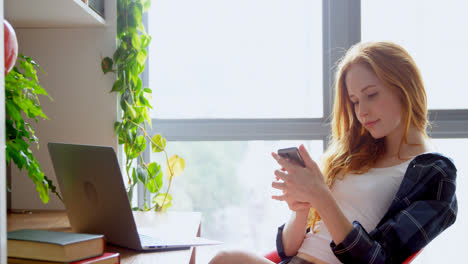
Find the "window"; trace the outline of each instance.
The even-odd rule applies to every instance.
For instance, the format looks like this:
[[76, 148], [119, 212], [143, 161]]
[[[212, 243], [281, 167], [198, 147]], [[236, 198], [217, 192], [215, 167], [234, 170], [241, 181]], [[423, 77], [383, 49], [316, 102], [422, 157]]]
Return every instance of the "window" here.
[[[242, 247], [262, 253], [274, 248], [276, 227], [290, 216], [286, 205], [272, 200], [270, 185], [276, 165], [268, 153], [283, 147], [304, 143], [315, 159], [320, 156], [328, 140], [329, 130], [327, 123], [333, 100], [332, 87], [335, 63], [352, 44], [364, 40], [391, 40], [401, 44], [411, 53], [420, 67], [425, 81], [433, 127], [429, 131], [442, 152], [451, 153], [459, 167], [459, 175], [466, 170], [460, 161], [463, 156], [451, 147], [465, 144], [468, 137], [468, 108], [460, 89], [467, 84], [463, 77], [463, 61], [467, 59], [462, 49], [468, 42], [461, 33], [468, 23], [462, 11], [464, 3], [457, 1], [449, 5], [442, 5], [437, 1], [394, 2], [349, 0], [345, 1], [226, 0], [176, 1], [154, 0], [147, 20], [152, 42], [149, 49], [149, 65], [144, 74], [144, 80], [153, 90], [153, 134], [160, 133], [168, 138], [168, 152], [180, 154], [186, 161], [185, 173], [176, 178], [171, 191], [174, 195], [174, 210], [195, 210], [203, 212], [202, 235], [227, 242], [222, 247]], [[444, 244], [463, 245], [460, 235], [466, 233], [462, 226], [465, 218], [460, 205], [457, 224], [434, 241], [422, 254], [420, 262], [441, 262], [431, 255], [445, 249]], [[198, 262], [205, 263], [220, 249], [215, 247], [202, 247], [197, 250]], [[458, 190], [466, 184], [458, 176]], [[464, 199], [462, 192], [457, 192], [461, 205]], [[161, 157], [147, 155], [147, 159], [157, 160]], [[453, 256], [462, 249], [453, 247]]]
[[[303, 142], [314, 158], [320, 157], [328, 132], [323, 120], [329, 114], [329, 91], [324, 89], [322, 25], [322, 1], [246, 0], [237, 1], [215, 0], [187, 1], [153, 1], [148, 16], [148, 30], [152, 38], [149, 50], [149, 64], [146, 79], [153, 90], [153, 133], [160, 133], [168, 138], [168, 151], [182, 156], [186, 161], [186, 168], [183, 174], [175, 179], [171, 189], [174, 199], [172, 210], [194, 210], [203, 212], [202, 231], [204, 236], [226, 242], [218, 247], [202, 247], [197, 250], [197, 261], [206, 264], [221, 247], [240, 247], [267, 252], [274, 248], [277, 227], [290, 218], [287, 205], [271, 199], [273, 172], [277, 166], [269, 154], [281, 147], [297, 146]], [[163, 158], [156, 154], [148, 158], [154, 160]]]
[[[202, 213], [202, 236], [212, 239], [223, 241], [224, 245], [197, 248], [197, 262], [206, 263], [222, 248], [235, 248], [247, 250], [254, 249], [258, 252], [267, 252], [275, 248], [276, 229], [289, 218], [290, 213], [287, 204], [270, 199], [273, 194], [279, 194], [270, 186], [274, 178], [273, 171], [279, 167], [269, 153], [281, 148], [304, 144], [313, 158], [317, 159], [321, 156], [323, 148], [322, 141], [216, 141], [168, 142], [170, 151], [178, 154], [188, 161], [184, 173], [174, 179], [171, 189], [174, 198], [172, 210], [181, 211], [197, 211]], [[155, 154], [152, 159], [161, 162], [162, 156]]]
[[173, 119], [190, 118], [302, 118], [321, 117], [323, 113], [322, 100], [322, 76], [321, 5], [320, 1], [241, 0], [243, 1], [211, 0], [194, 1], [186, 0], [177, 2], [165, 1], [153, 1], [149, 16], [148, 30], [153, 37], [149, 51], [149, 83], [156, 92], [153, 98], [154, 110], [151, 115], [155, 118], [169, 118]]

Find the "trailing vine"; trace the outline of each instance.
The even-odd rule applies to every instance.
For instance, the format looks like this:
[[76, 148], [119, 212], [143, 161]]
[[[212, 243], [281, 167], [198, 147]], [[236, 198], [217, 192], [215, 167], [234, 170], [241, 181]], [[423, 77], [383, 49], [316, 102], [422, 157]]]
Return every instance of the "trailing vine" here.
[[[174, 155], [169, 158], [166, 149], [166, 139], [159, 134], [150, 137], [146, 130], [147, 126], [151, 127], [151, 120], [149, 111], [152, 107], [150, 103], [153, 90], [147, 87], [143, 87], [140, 75], [145, 67], [147, 56], [147, 48], [152, 38], [147, 33], [142, 22], [143, 14], [148, 11], [151, 4], [150, 0], [117, 0], [117, 48], [112, 57], [103, 57], [101, 65], [104, 74], [111, 72], [115, 73], [117, 78], [110, 91], [119, 93], [119, 100], [121, 111], [119, 121], [115, 122], [114, 129], [118, 137], [119, 144], [122, 145], [126, 158], [125, 165], [128, 181], [127, 193], [131, 203], [134, 190], [139, 181], [144, 185], [145, 199], [144, 206], [141, 210], [146, 210], [164, 211], [172, 205], [172, 197], [169, 193], [173, 178], [183, 172], [186, 163], [180, 156]], [[166, 173], [169, 183], [166, 191], [162, 192], [163, 180], [163, 173], [160, 165], [156, 162], [144, 163], [143, 154], [149, 142], [152, 152], [164, 154], [166, 162]], [[153, 196], [150, 207], [147, 206], [146, 195], [148, 190]], [[140, 208], [132, 208], [136, 211]]]
[[45, 176], [39, 163], [30, 149], [30, 145], [36, 144], [39, 149], [39, 141], [32, 126], [23, 117], [31, 119], [38, 123], [38, 118], [49, 119], [42, 111], [39, 99], [39, 95], [47, 96], [51, 101], [52, 99], [39, 83], [36, 68], [42, 70], [39, 65], [30, 58], [19, 54], [19, 68], [15, 67], [6, 75], [5, 80], [6, 142], [6, 160], [8, 166], [12, 160], [21, 171], [24, 167], [27, 171], [29, 176], [34, 183], [41, 199], [44, 204], [48, 203], [49, 199], [49, 191], [57, 195], [58, 198], [63, 201], [52, 181]]

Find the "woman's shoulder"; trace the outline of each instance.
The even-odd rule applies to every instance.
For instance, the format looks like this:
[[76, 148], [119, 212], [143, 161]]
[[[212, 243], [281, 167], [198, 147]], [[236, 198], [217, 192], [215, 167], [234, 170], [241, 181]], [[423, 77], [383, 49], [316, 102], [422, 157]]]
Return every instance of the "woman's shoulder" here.
[[450, 178], [455, 177], [457, 169], [454, 163], [453, 159], [444, 154], [437, 152], [427, 152], [418, 155], [414, 157], [410, 163], [408, 168], [410, 169], [412, 168], [422, 170], [420, 169], [428, 170], [432, 170], [440, 173], [444, 176]]
[[431, 151], [423, 153], [417, 155], [413, 158], [412, 163], [415, 163], [424, 165], [428, 165], [432, 163], [437, 162], [447, 163], [447, 165], [454, 166], [454, 164], [453, 159], [446, 155], [442, 153], [434, 151]]
[[437, 147], [430, 139], [426, 139], [423, 144], [415, 148], [416, 152], [412, 160], [412, 163], [421, 165], [428, 166], [432, 164], [442, 164], [445, 166], [455, 167], [453, 159], [443, 153], [439, 152]]

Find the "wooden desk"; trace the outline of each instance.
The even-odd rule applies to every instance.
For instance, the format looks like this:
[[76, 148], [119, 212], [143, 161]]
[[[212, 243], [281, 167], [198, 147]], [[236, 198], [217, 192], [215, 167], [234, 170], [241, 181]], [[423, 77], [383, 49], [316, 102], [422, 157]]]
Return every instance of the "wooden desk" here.
[[[147, 232], [151, 226], [152, 232], [156, 234], [170, 234], [177, 237], [191, 237], [200, 235], [201, 214], [197, 212], [170, 212], [166, 213], [142, 212], [134, 212], [134, 216], [138, 227], [144, 227]], [[34, 211], [30, 213], [7, 213], [7, 230], [10, 231], [27, 228], [36, 229], [44, 229], [56, 231], [71, 231], [70, 223], [65, 211]], [[106, 245], [106, 252], [119, 252], [121, 255], [121, 263], [126, 264], [150, 263], [154, 264], [163, 263], [186, 263], [195, 264], [195, 249], [191, 248], [187, 250], [168, 251], [156, 252], [146, 252], [144, 253], [110, 245]]]

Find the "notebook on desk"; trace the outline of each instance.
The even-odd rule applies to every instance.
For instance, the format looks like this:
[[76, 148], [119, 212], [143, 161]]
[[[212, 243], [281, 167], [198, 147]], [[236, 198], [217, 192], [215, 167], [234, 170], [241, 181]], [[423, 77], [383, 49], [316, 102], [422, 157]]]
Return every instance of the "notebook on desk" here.
[[103, 234], [107, 242], [116, 245], [137, 250], [160, 250], [183, 249], [195, 246], [219, 244], [219, 242], [197, 237], [176, 240], [168, 237], [157, 237], [139, 234], [126, 192], [121, 171], [118, 162], [116, 154], [112, 147], [54, 143], [49, 143], [48, 148], [71, 226], [74, 232], [86, 233]]

